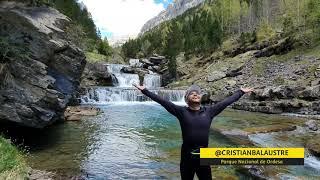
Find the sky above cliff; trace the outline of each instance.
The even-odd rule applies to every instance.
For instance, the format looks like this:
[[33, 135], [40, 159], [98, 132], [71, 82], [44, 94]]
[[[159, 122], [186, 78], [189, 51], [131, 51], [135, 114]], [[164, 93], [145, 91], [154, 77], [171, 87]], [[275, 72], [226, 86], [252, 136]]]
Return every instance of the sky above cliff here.
[[150, 19], [158, 14], [168, 6], [174, 0], [79, 0], [87, 6], [88, 10], [91, 14], [94, 21], [96, 25], [99, 29], [101, 33], [102, 37], [107, 37], [111, 44], [115, 41], [125, 38], [132, 37], [136, 37], [143, 25]]

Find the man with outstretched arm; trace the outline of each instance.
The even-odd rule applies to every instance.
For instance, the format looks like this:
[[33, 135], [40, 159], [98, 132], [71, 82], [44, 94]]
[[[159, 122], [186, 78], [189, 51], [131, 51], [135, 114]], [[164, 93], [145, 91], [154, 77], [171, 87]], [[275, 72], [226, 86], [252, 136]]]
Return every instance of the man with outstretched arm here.
[[221, 112], [229, 105], [241, 98], [244, 94], [254, 91], [250, 88], [241, 88], [232, 95], [228, 97], [222, 101], [210, 106], [201, 106], [201, 88], [196, 85], [191, 85], [187, 90], [184, 98], [188, 106], [178, 106], [171, 102], [166, 100], [145, 88], [145, 86], [141, 86], [133, 84], [136, 88], [140, 90], [143, 94], [147, 96], [161, 105], [170, 113], [175, 116], [179, 120], [182, 133], [183, 143], [181, 149], [180, 172], [182, 180], [192, 180], [196, 173], [199, 179], [200, 180], [212, 180], [211, 170], [211, 166], [200, 166], [200, 161], [199, 156], [194, 155], [194, 152], [197, 151], [202, 147], [208, 147], [209, 135], [210, 126], [213, 119], [216, 116]]

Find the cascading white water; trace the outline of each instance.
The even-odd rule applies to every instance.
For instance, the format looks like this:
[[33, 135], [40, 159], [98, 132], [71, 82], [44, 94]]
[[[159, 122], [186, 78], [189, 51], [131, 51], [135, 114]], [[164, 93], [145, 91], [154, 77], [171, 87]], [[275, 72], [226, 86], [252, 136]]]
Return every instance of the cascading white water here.
[[161, 85], [161, 76], [156, 74], [146, 74], [144, 77], [144, 82], [143, 84], [148, 88], [159, 88]]
[[118, 82], [113, 84], [119, 87], [132, 87], [132, 84], [135, 83], [139, 84], [139, 76], [136, 74], [122, 73], [121, 70], [124, 67], [129, 67], [128, 65], [116, 64], [108, 64], [107, 66], [108, 72], [113, 73], [116, 78]]
[[[108, 64], [108, 71], [114, 75], [117, 80], [117, 83], [113, 83], [117, 86], [113, 87], [90, 87], [86, 88], [84, 95], [81, 96], [81, 104], [103, 104], [113, 102], [122, 102], [145, 101], [152, 101], [144, 95], [138, 90], [131, 85], [134, 83], [139, 84], [139, 76], [136, 74], [122, 73], [121, 70], [124, 67], [129, 67], [128, 65], [116, 64]], [[150, 74], [145, 75], [143, 84], [151, 91], [161, 96], [165, 99], [176, 102], [184, 103], [183, 97], [185, 92], [184, 90], [169, 90], [161, 89], [161, 76], [155, 73]]]
[[[92, 87], [86, 89], [86, 93], [81, 98], [82, 103], [85, 104], [103, 104], [111, 102], [121, 102], [126, 101], [130, 102], [137, 101], [151, 101], [151, 99], [142, 94], [139, 90], [131, 88], [113, 87]], [[183, 102], [183, 99], [185, 91], [183, 90], [170, 90], [160, 89], [154, 90], [155, 89], [149, 91], [156, 93], [165, 99], [175, 102]]]

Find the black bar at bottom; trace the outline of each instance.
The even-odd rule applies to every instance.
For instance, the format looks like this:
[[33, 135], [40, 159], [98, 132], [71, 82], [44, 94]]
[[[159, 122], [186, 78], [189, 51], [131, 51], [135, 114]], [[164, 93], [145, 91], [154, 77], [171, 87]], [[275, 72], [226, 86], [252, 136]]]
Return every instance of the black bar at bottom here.
[[304, 165], [304, 158], [201, 158], [200, 161], [200, 165]]

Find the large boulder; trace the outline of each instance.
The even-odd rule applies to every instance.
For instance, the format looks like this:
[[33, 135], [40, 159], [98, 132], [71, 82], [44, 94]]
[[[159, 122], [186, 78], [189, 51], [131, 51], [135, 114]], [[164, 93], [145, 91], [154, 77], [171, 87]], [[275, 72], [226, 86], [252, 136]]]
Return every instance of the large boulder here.
[[210, 72], [207, 77], [207, 81], [210, 82], [216, 81], [221, 79], [225, 77], [226, 77], [226, 73], [219, 71], [212, 71], [214, 72]]
[[5, 56], [3, 53], [0, 63], [0, 122], [15, 122], [21, 125], [32, 127], [41, 128], [51, 124], [58, 120], [63, 120], [64, 111], [66, 107], [76, 96], [81, 75], [86, 63], [84, 53], [70, 42], [66, 40], [64, 28], [69, 24], [69, 19], [65, 16], [54, 9], [45, 7], [28, 7], [12, 2], [0, 2], [0, 28], [1, 46], [6, 46], [0, 48], [6, 48], [11, 52], [11, 56]]
[[154, 66], [154, 64], [147, 59], [141, 59], [142, 64], [143, 62], [143, 67], [146, 68], [149, 66]]
[[129, 65], [132, 67], [142, 67], [143, 66], [143, 62], [142, 64], [139, 59], [129, 59]]
[[134, 74], [135, 72], [134, 68], [133, 68], [129, 66], [130, 67], [123, 67], [120, 71], [120, 72], [125, 73]]
[[298, 94], [305, 88], [303, 87], [297, 87], [282, 85], [274, 87], [272, 86], [268, 86], [262, 89], [258, 89], [254, 91], [251, 95], [251, 99], [259, 100], [261, 101], [265, 100], [284, 99], [291, 99], [298, 96]]
[[315, 120], [307, 120], [309, 121], [305, 122], [305, 124], [307, 127], [309, 129], [313, 131], [317, 131], [318, 130], [318, 126]]
[[320, 99], [320, 85], [316, 85], [316, 86], [307, 87], [305, 90], [300, 92], [299, 94], [299, 98], [312, 101]]
[[320, 157], [320, 144], [319, 140], [320, 136], [319, 134], [317, 135], [315, 135], [314, 138], [307, 140], [306, 144], [305, 142], [305, 146], [310, 152], [310, 153], [318, 157]]
[[74, 106], [70, 106], [72, 107], [68, 107], [65, 112], [65, 120], [70, 121], [79, 121], [86, 117], [95, 116], [97, 115], [102, 111], [98, 108], [94, 107], [90, 107]]
[[117, 83], [116, 79], [113, 74], [109, 73], [108, 71], [107, 64], [102, 63], [98, 62], [94, 62], [96, 63], [87, 63], [87, 65], [85, 67], [81, 80], [81, 85], [82, 87], [93, 86], [113, 86], [113, 84]]
[[149, 61], [154, 64], [157, 65], [162, 64], [166, 62], [166, 60], [164, 56], [160, 56], [155, 54], [155, 55], [149, 58]]

